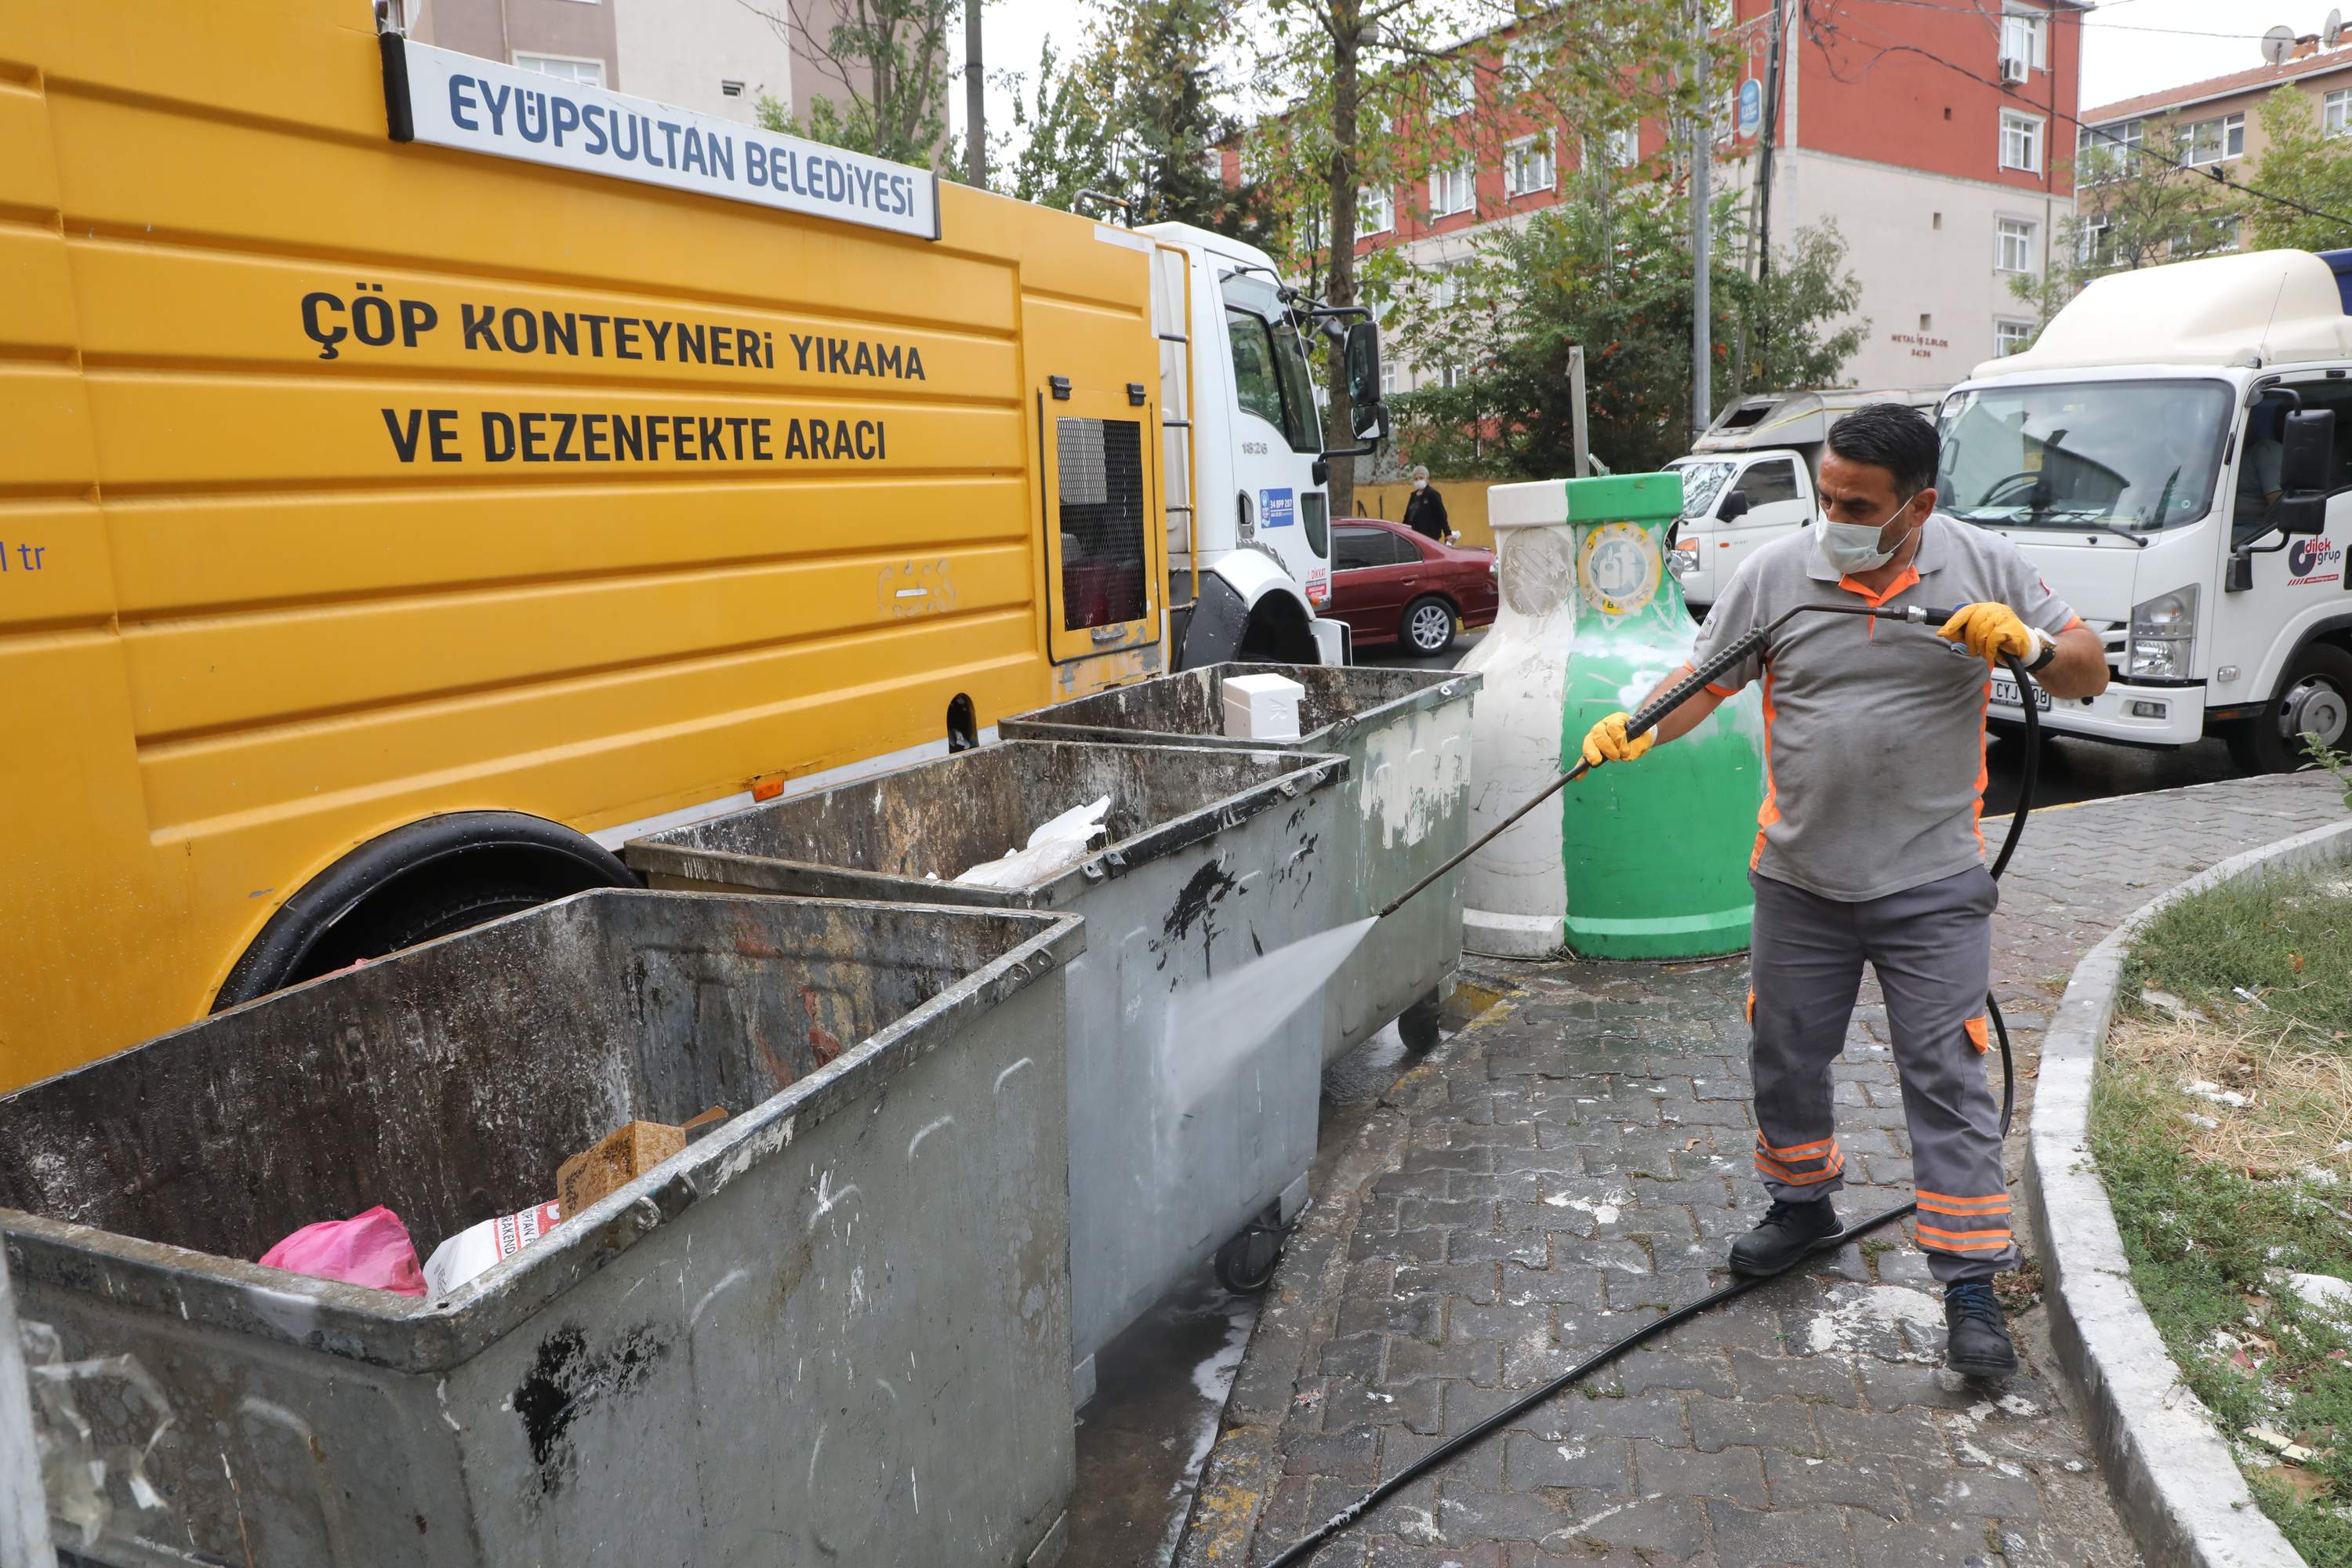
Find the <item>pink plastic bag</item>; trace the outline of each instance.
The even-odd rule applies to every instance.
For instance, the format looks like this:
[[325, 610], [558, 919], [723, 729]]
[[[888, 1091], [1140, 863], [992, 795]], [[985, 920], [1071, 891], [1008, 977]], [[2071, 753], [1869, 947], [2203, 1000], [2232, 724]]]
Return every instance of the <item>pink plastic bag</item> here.
[[276, 1244], [260, 1260], [265, 1267], [421, 1297], [426, 1292], [413, 1239], [397, 1215], [380, 1205], [347, 1220], [320, 1222], [305, 1226]]

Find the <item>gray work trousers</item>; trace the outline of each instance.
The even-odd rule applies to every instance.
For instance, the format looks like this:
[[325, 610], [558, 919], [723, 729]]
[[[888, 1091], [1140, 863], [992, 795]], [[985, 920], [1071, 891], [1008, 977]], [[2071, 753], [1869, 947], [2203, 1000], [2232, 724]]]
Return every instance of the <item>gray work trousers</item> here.
[[1773, 1199], [1798, 1203], [1824, 1198], [1843, 1185], [1843, 1155], [1834, 1133], [1832, 1065], [1842, 1051], [1866, 961], [1875, 970], [1884, 994], [1909, 1136], [1918, 1210], [1915, 1235], [1938, 1280], [1984, 1279], [2016, 1264], [1996, 1103], [1984, 1072], [1991, 917], [1999, 894], [1991, 877], [1981, 867], [1861, 903], [1838, 901], [1755, 873], [1750, 1011], [1757, 1168]]

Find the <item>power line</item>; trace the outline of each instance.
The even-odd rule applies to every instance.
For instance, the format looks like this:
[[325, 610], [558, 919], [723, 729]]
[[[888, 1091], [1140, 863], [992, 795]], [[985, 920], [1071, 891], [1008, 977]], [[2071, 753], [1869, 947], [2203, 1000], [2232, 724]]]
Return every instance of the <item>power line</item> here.
[[[2004, 84], [1916, 45], [1898, 42], [1877, 44], [1857, 38], [1852, 40], [1878, 52], [1860, 74], [1851, 78], [1841, 75], [1828, 45], [1843, 32], [1835, 22], [1818, 18], [1813, 14], [1815, 0], [1801, 0], [1801, 14], [1809, 39], [1820, 47], [1832, 79], [1849, 86], [1861, 81], [1886, 55], [1911, 54], [1999, 91], [2005, 98], [2012, 99], [2039, 114], [2048, 114], [2083, 130], [2095, 130], [2074, 114], [2022, 98]], [[2167, 164], [2178, 171], [2207, 179], [2226, 188], [2310, 216], [2352, 227], [2352, 217], [2325, 210], [2233, 180], [2218, 165], [2194, 165], [2140, 144], [2109, 142]]]

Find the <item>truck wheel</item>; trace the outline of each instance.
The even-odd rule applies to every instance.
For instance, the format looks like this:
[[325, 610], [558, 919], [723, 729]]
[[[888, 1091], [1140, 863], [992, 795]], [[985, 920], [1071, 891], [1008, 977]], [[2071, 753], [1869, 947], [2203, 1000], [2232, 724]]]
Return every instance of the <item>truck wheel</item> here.
[[1442, 598], [1429, 595], [1414, 601], [1405, 610], [1401, 630], [1402, 638], [1413, 653], [1425, 657], [1442, 654], [1453, 644], [1455, 637], [1455, 616], [1452, 605]]
[[2288, 773], [2309, 763], [2302, 735], [2314, 732], [2325, 745], [2342, 747], [2352, 731], [2352, 656], [2331, 645], [2315, 643], [2302, 647], [2291, 661], [2277, 694], [2265, 713], [2236, 723], [2224, 737], [2234, 762], [2247, 773]]

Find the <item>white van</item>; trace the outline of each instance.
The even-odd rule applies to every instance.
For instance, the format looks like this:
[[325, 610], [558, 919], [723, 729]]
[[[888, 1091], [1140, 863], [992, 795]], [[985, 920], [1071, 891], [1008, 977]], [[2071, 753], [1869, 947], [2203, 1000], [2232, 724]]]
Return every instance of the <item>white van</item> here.
[[1740, 563], [1760, 545], [1810, 525], [1818, 511], [1814, 478], [1826, 431], [1836, 419], [1864, 404], [1891, 400], [1927, 411], [1935, 407], [1939, 393], [1908, 390], [1802, 392], [1763, 395], [1735, 401], [1698, 439], [1692, 453], [1667, 465], [1685, 475], [1684, 511], [1667, 555], [1693, 615], [1702, 618]]

